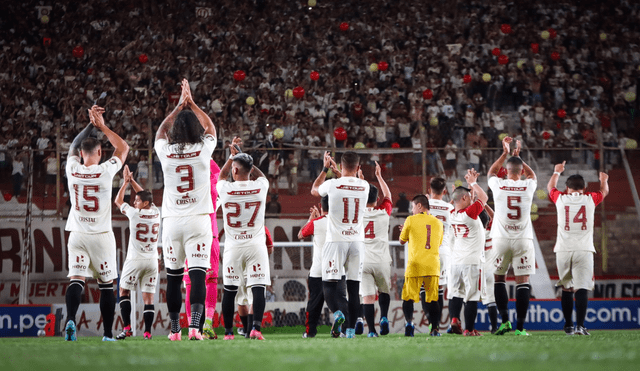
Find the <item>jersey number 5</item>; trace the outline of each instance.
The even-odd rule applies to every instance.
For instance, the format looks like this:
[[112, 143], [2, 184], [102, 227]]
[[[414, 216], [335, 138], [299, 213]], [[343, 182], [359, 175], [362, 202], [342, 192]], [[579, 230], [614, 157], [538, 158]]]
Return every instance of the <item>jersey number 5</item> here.
[[519, 205], [518, 205], [521, 201], [521, 197], [519, 196], [508, 196], [507, 199], [507, 206], [510, 210], [514, 210], [516, 214], [508, 213], [507, 215], [509, 219], [515, 220], [519, 220], [521, 217], [521, 209]]
[[88, 212], [97, 212], [99, 209], [99, 201], [98, 197], [89, 194], [89, 192], [97, 193], [101, 190], [98, 185], [89, 185], [81, 186], [77, 184], [74, 184], [73, 187], [75, 195], [75, 210], [80, 212], [79, 196], [80, 198], [80, 188], [82, 188], [82, 194], [83, 200], [93, 203], [93, 205], [84, 204], [83, 209]]

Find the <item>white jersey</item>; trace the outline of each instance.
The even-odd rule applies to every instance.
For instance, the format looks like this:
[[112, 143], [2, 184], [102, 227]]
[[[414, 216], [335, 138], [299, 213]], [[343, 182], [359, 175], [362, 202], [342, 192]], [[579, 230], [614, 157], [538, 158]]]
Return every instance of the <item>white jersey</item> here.
[[369, 191], [369, 183], [356, 177], [343, 177], [338, 179], [333, 179], [325, 181], [318, 189], [320, 196], [329, 196], [329, 211], [328, 215], [329, 219], [326, 242], [344, 242], [359, 241], [364, 242], [364, 211], [368, 197]]
[[313, 247], [312, 264], [309, 273], [309, 277], [322, 278], [322, 251], [326, 238], [327, 222], [328, 220], [326, 216], [322, 216], [307, 223], [301, 231], [303, 237], [313, 236]]
[[550, 200], [555, 203], [557, 210], [557, 240], [554, 248], [554, 252], [584, 251], [596, 252], [593, 241], [594, 227], [594, 218], [595, 208], [604, 198], [601, 192], [594, 192], [566, 194], [562, 193], [554, 188], [549, 195]]
[[480, 264], [483, 258], [485, 242], [485, 229], [479, 217], [484, 208], [482, 201], [476, 201], [465, 209], [451, 212], [450, 221], [454, 236], [451, 257], [451, 265]]
[[390, 264], [392, 260], [389, 249], [389, 218], [392, 211], [392, 205], [391, 201], [386, 197], [378, 207], [369, 207], [365, 208], [364, 217], [364, 229], [365, 245], [364, 264], [372, 264], [383, 263]]
[[491, 238], [520, 239], [533, 239], [533, 230], [530, 215], [531, 206], [537, 183], [535, 179], [517, 180], [501, 179], [496, 176], [489, 177], [488, 184], [493, 193], [494, 203], [495, 208], [494, 221], [491, 231]]
[[162, 218], [206, 214], [210, 214], [214, 212], [210, 191], [210, 159], [216, 144], [216, 138], [211, 135], [205, 135], [201, 143], [188, 145], [180, 152], [177, 145], [168, 143], [165, 139], [156, 140], [154, 148], [162, 166], [165, 185], [163, 195]]
[[119, 210], [129, 218], [129, 227], [131, 235], [129, 239], [126, 259], [147, 259], [158, 260], [158, 255], [157, 246], [160, 223], [160, 213], [157, 207], [152, 204], [149, 209], [137, 209], [124, 202]]
[[87, 167], [81, 164], [79, 156], [69, 156], [66, 167], [66, 173], [70, 195], [71, 207], [65, 230], [67, 231], [88, 233], [92, 234], [108, 232], [112, 231], [111, 212], [112, 183], [114, 175], [123, 167], [120, 158], [114, 157], [100, 164]]
[[443, 224], [444, 230], [443, 241], [440, 247], [440, 254], [449, 254], [449, 250], [450, 236], [451, 233], [450, 228], [450, 219], [451, 211], [455, 209], [452, 204], [441, 200], [433, 199], [429, 199], [429, 207], [430, 205], [429, 213], [439, 219]]
[[219, 198], [219, 204], [223, 210], [223, 215], [225, 238], [225, 248], [242, 247], [254, 247], [266, 250], [265, 221], [265, 209], [269, 183], [265, 177], [261, 177], [255, 180], [229, 182], [225, 180], [219, 180], [216, 186]]

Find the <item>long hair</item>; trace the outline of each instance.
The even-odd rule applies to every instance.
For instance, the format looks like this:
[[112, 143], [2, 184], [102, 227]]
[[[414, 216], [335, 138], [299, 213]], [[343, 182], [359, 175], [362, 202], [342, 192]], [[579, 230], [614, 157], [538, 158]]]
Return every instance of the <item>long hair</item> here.
[[169, 143], [178, 145], [178, 152], [182, 152], [188, 144], [194, 144], [202, 142], [203, 140], [204, 129], [200, 123], [196, 115], [191, 111], [185, 111], [180, 112], [176, 118], [172, 127], [169, 132]]

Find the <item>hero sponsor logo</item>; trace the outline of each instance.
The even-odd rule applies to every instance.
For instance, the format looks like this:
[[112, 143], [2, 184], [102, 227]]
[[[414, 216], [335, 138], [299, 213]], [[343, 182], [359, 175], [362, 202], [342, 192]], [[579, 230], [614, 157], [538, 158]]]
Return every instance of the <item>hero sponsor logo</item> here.
[[83, 255], [78, 255], [80, 256], [76, 256], [76, 260], [75, 264], [72, 265], [72, 269], [85, 270], [87, 269], [87, 265], [85, 263], [85, 256]]
[[147, 287], [154, 288], [156, 285], [157, 278], [155, 277], [150, 277], [148, 281], [146, 282], [145, 282], [144, 286]]
[[234, 268], [232, 267], [227, 267], [227, 274], [225, 274], [225, 278], [227, 278], [233, 280], [239, 280], [240, 278], [235, 272]]
[[102, 271], [98, 274], [101, 276], [107, 276], [111, 274], [113, 272], [109, 269], [108, 264], [106, 261], [100, 264], [100, 271]]
[[209, 257], [209, 253], [208, 255], [206, 248], [205, 250], [205, 244], [197, 244], [196, 250], [198, 251], [197, 253], [193, 253], [191, 254], [191, 258], [206, 259], [210, 258]]
[[324, 271], [328, 274], [338, 274], [338, 270], [334, 260], [330, 260], [329, 263], [329, 268]]
[[521, 264], [517, 266], [517, 269], [531, 269], [532, 267], [532, 266], [528, 261], [528, 257], [525, 256], [520, 259], [521, 260]]
[[174, 250], [172, 246], [169, 246], [167, 249], [167, 256], [165, 256], [165, 260], [171, 262], [177, 262], [177, 258], [174, 255]]
[[262, 269], [260, 264], [257, 264], [252, 266], [253, 273], [250, 273], [250, 278], [263, 278], [267, 276], [263, 273], [262, 274]]

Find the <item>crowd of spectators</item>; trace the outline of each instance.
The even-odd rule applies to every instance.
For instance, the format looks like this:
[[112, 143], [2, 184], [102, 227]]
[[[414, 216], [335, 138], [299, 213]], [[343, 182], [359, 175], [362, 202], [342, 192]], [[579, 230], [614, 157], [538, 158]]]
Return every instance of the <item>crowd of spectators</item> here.
[[[240, 135], [247, 147], [263, 148], [254, 152], [256, 162], [275, 178], [285, 174], [295, 184], [302, 170], [312, 177], [321, 169], [321, 150], [308, 147], [351, 146], [361, 143], [368, 148], [427, 148], [428, 174], [433, 175], [463, 159], [476, 168], [485, 160], [482, 149], [498, 147], [501, 132], [516, 136], [532, 148], [574, 147], [577, 143], [595, 143], [596, 131], [603, 130], [606, 144], [616, 146], [619, 138], [638, 135], [633, 122], [637, 101], [624, 100], [629, 92], [635, 93], [640, 71], [640, 4], [633, 1], [430, 1], [355, 0], [340, 2], [318, 0], [313, 8], [300, 1], [272, 0], [220, 0], [213, 3], [188, 0], [153, 1], [102, 0], [89, 2], [28, 0], [6, 3], [0, 18], [0, 113], [3, 122], [0, 137], [0, 170], [9, 172], [21, 149], [67, 149], [75, 134], [88, 123], [87, 110], [94, 102], [105, 107], [107, 124], [127, 140], [132, 149], [128, 162], [131, 168], [152, 163], [155, 183], [160, 175], [157, 159], [146, 159], [156, 129], [178, 100], [180, 79], [188, 78], [195, 99], [214, 119], [221, 145]], [[47, 174], [46, 152], [37, 152], [36, 169], [43, 177]], [[341, 126], [347, 131], [347, 140], [336, 143], [332, 130]], [[302, 100], [291, 96], [286, 91], [301, 85], [306, 91]], [[510, 59], [506, 65], [499, 64], [494, 47]], [[552, 27], [558, 35], [544, 40], [540, 33]], [[292, 153], [263, 151], [279, 147], [299, 149]], [[382, 60], [389, 65], [385, 71], [369, 68]], [[233, 79], [237, 69], [247, 73], [243, 82]], [[502, 33], [501, 24], [510, 24], [511, 33]], [[432, 99], [423, 98], [425, 88], [433, 91]], [[310, 80], [311, 71], [320, 73], [317, 81]], [[538, 53], [534, 53], [530, 43], [539, 43]], [[553, 61], [550, 53], [558, 51], [560, 58]], [[339, 28], [344, 21], [350, 26], [345, 32]], [[566, 117], [560, 119], [557, 110], [566, 110]], [[225, 154], [217, 150], [216, 159], [221, 160]], [[254, 105], [247, 104], [247, 97], [254, 97]], [[473, 81], [463, 82], [467, 74]]]

